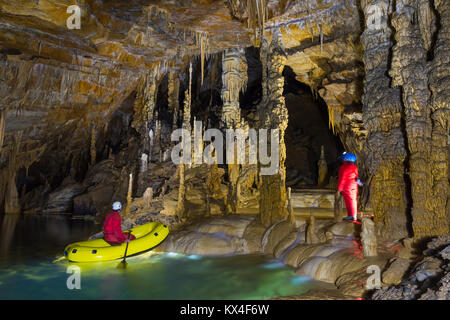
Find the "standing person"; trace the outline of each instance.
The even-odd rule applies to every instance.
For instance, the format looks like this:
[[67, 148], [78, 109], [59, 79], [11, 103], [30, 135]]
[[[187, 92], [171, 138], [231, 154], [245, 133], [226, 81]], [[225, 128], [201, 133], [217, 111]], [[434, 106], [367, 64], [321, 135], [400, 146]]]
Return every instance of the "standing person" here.
[[113, 211], [106, 216], [104, 223], [104, 240], [112, 245], [119, 245], [124, 242], [128, 242], [135, 239], [135, 235], [131, 235], [128, 233], [123, 233], [121, 229], [121, 218], [119, 212], [121, 211], [122, 207], [121, 203], [117, 201], [113, 203], [112, 207]]
[[358, 167], [354, 164], [356, 161], [356, 156], [352, 153], [344, 152], [340, 158], [343, 162], [339, 170], [338, 190], [343, 196], [347, 211], [348, 215], [344, 220], [351, 220], [355, 223], [357, 220], [357, 203], [358, 185], [363, 186], [362, 182], [358, 178]]

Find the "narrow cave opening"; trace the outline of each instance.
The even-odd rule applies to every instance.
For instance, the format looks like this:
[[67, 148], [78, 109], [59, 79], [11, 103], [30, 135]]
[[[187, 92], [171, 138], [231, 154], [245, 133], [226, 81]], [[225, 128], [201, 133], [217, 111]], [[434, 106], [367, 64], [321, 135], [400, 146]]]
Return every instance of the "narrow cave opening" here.
[[[285, 135], [286, 149], [286, 186], [293, 188], [302, 188], [333, 187], [333, 182], [331, 177], [336, 177], [339, 165], [338, 156], [345, 150], [338, 136], [334, 135], [328, 125], [329, 121], [327, 107], [324, 101], [319, 97], [315, 98], [312, 93], [310, 87], [298, 81], [294, 72], [289, 66], [285, 66], [283, 73], [285, 79], [284, 94], [285, 100], [289, 115], [289, 120]], [[323, 149], [328, 171], [324, 181], [318, 182], [318, 163], [320, 159], [322, 149]]]

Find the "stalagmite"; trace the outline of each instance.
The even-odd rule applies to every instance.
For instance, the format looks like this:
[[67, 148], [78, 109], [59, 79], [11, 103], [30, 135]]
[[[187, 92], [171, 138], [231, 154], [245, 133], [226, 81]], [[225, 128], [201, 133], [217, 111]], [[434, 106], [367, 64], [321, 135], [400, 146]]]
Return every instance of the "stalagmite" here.
[[144, 152], [141, 156], [140, 160], [141, 160], [140, 172], [143, 173], [147, 172], [148, 166], [148, 155], [145, 153]]
[[153, 151], [159, 155], [162, 151], [161, 138], [161, 133], [162, 127], [161, 121], [159, 118], [158, 113], [156, 113], [155, 116], [155, 130], [153, 146], [154, 146], [154, 150], [151, 151]]
[[148, 187], [145, 191], [143, 195], [144, 200], [144, 204], [145, 208], [150, 208], [151, 206], [151, 202], [153, 199], [153, 189], [150, 187]]
[[152, 154], [154, 145], [155, 137], [154, 131], [155, 130], [151, 129], [149, 130], [148, 131], [148, 136], [147, 134], [148, 139], [144, 139], [144, 141], [148, 141], [148, 145], [147, 143], [149, 149], [148, 158], [149, 163], [152, 159]]
[[194, 165], [200, 165], [202, 164], [203, 156], [203, 136], [202, 132], [203, 130], [202, 126], [202, 122], [196, 120], [196, 117], [194, 117], [194, 126], [193, 131], [194, 143], [192, 161]]
[[363, 218], [362, 221], [361, 244], [362, 242], [362, 252], [364, 257], [368, 257], [377, 256], [377, 242], [374, 222], [371, 219], [367, 218]]
[[140, 162], [138, 177], [137, 189], [137, 193], [141, 193], [142, 191], [145, 187], [145, 178], [147, 174], [148, 166], [148, 156], [146, 153], [142, 153], [140, 159], [139, 158]]
[[179, 219], [183, 219], [185, 215], [185, 208], [184, 204], [185, 200], [185, 174], [184, 165], [185, 164], [181, 163], [178, 167], [179, 183], [179, 187], [177, 203], [177, 207], [176, 212], [177, 216]]
[[125, 213], [125, 215], [128, 215], [130, 212], [130, 208], [132, 200], [132, 193], [133, 179], [133, 175], [131, 172], [129, 175], [129, 180], [127, 196], [127, 203]]
[[94, 166], [96, 162], [96, 131], [95, 124], [93, 124], [91, 128], [91, 132], [90, 151], [90, 157], [91, 155], [90, 162], [91, 166]]
[[334, 197], [334, 221], [336, 222], [340, 222], [342, 218], [343, 203], [343, 199], [342, 195], [340, 191], [336, 191]]
[[320, 242], [316, 234], [315, 221], [315, 217], [311, 215], [310, 218], [309, 223], [307, 227], [306, 236], [306, 243], [309, 244], [315, 244], [320, 243]]
[[326, 179], [328, 172], [328, 167], [325, 158], [324, 146], [322, 144], [321, 149], [321, 153], [320, 158], [318, 162], [318, 186], [319, 188], [324, 186], [326, 183]]
[[295, 218], [293, 206], [292, 201], [291, 193], [291, 189], [289, 186], [287, 189], [287, 203], [288, 217], [288, 221], [294, 225], [295, 225]]
[[184, 109], [183, 118], [183, 128], [191, 132], [191, 122], [190, 124], [191, 118], [191, 100], [192, 94], [191, 90], [192, 86], [192, 63], [190, 63], [189, 70], [189, 85], [186, 91], [185, 92]]
[[172, 68], [169, 72], [168, 81], [168, 106], [169, 110], [171, 110], [173, 114], [173, 130], [177, 127], [179, 107], [179, 94], [180, 80], [178, 76], [178, 71], [180, 70]]

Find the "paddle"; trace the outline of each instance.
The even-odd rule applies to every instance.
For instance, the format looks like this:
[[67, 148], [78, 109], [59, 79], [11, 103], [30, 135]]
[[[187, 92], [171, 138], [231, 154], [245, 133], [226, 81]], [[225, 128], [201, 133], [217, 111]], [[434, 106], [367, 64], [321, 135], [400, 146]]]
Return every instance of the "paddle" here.
[[[126, 256], [129, 243], [131, 240], [128, 241], [127, 243], [124, 256], [123, 260], [118, 264], [117, 268], [125, 269], [127, 267]], [[131, 234], [131, 232], [130, 230], [128, 237], [129, 240], [130, 238]]]

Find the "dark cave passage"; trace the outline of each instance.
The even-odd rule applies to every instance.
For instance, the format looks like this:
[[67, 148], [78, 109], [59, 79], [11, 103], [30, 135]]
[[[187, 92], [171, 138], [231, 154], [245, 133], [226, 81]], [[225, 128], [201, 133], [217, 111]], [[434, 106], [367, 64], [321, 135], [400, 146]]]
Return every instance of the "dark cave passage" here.
[[285, 134], [286, 152], [287, 153], [286, 162], [287, 186], [294, 188], [312, 188], [317, 187], [318, 179], [318, 162], [320, 158], [322, 146], [323, 146], [325, 158], [328, 167], [327, 182], [331, 176], [337, 176], [339, 165], [338, 157], [345, 150], [338, 136], [333, 134], [328, 125], [328, 117], [327, 106], [321, 98], [314, 98], [309, 87], [295, 79], [295, 74], [289, 66], [286, 66], [283, 73], [285, 80], [284, 94], [289, 116], [288, 126]]

